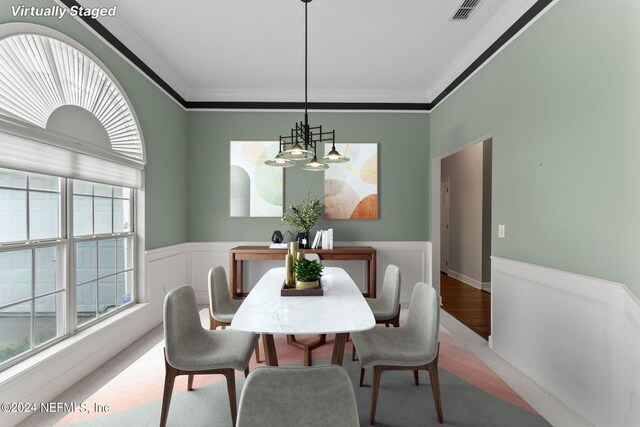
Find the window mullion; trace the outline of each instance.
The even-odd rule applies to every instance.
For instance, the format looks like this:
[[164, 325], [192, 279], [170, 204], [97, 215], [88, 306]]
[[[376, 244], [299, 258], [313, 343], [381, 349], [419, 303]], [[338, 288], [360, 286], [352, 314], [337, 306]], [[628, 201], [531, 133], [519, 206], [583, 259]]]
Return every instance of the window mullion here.
[[95, 241], [96, 253], [96, 306], [95, 310], [96, 314], [96, 319], [98, 319], [99, 315], [99, 298], [100, 276], [100, 260], [99, 247], [98, 240]]
[[60, 237], [68, 239], [68, 225], [66, 219], [68, 214], [67, 203], [67, 197], [68, 195], [66, 185], [67, 180], [63, 178], [59, 178], [59, 190], [60, 198], [59, 202], [60, 218], [59, 217]]
[[31, 235], [30, 228], [30, 193], [29, 189], [30, 179], [30, 175], [26, 173], [26, 190], [25, 188], [26, 194], [26, 233], [27, 240], [30, 240]]
[[135, 220], [137, 217], [137, 192], [131, 189], [130, 194], [130, 209], [129, 216], [130, 232], [132, 236], [130, 240], [132, 253], [131, 264], [132, 271], [131, 276], [132, 283], [131, 290], [131, 300], [138, 302], [138, 261], [137, 250], [138, 246], [137, 229], [137, 224]]
[[76, 244], [75, 237], [73, 233], [73, 180], [67, 178], [65, 187], [67, 195], [66, 199], [67, 215], [66, 219], [67, 229], [67, 280], [67, 302], [68, 306], [66, 310], [66, 328], [68, 333], [73, 333], [76, 329], [77, 309], [76, 305], [77, 295], [77, 289], [75, 285], [76, 279]]
[[30, 342], [31, 346], [31, 349], [35, 348], [36, 344], [35, 334], [36, 330], [35, 319], [36, 310], [35, 297], [36, 291], [35, 287], [36, 279], [36, 261], [35, 259], [36, 255], [35, 250], [33, 247], [31, 250], [31, 299], [31, 338]]

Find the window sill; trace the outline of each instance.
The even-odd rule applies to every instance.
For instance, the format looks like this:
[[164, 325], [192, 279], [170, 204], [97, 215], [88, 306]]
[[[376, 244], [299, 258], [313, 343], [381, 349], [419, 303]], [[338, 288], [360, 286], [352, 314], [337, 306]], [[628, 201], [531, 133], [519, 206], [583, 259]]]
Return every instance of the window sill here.
[[100, 334], [114, 327], [126, 319], [144, 310], [149, 310], [149, 303], [138, 303], [131, 307], [109, 317], [100, 322], [64, 339], [60, 342], [33, 355], [25, 360], [7, 368], [7, 369], [0, 373], [0, 389], [7, 382], [18, 376], [38, 368], [42, 365], [64, 356], [70, 350], [89, 341]]

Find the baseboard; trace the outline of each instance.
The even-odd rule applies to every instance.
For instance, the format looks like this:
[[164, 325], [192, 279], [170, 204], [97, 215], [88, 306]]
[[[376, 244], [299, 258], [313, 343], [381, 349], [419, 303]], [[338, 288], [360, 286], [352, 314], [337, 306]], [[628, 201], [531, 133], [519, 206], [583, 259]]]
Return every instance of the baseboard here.
[[482, 289], [482, 287], [483, 283], [479, 281], [450, 269], [449, 270], [448, 275], [456, 279], [465, 283], [478, 289]]
[[481, 290], [485, 291], [489, 293], [491, 293], [491, 282], [482, 282], [481, 286]]
[[621, 426], [640, 425], [640, 361], [640, 306], [637, 298], [625, 285], [521, 262], [492, 256], [492, 325], [491, 346], [493, 350], [595, 426]]

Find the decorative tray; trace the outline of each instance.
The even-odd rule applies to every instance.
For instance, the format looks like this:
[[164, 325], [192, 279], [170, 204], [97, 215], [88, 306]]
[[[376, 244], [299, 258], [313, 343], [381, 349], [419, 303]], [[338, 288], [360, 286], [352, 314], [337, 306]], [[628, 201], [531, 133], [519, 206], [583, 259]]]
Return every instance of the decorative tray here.
[[312, 289], [305, 289], [287, 288], [285, 283], [283, 280], [283, 285], [280, 292], [281, 296], [322, 296], [323, 292], [322, 279], [320, 279], [320, 284], [318, 288]]

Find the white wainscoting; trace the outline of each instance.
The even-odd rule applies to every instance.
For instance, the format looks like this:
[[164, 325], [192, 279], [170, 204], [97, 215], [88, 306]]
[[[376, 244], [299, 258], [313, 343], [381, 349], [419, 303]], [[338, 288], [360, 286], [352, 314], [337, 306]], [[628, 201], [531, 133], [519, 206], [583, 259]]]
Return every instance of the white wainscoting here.
[[149, 290], [149, 302], [152, 310], [156, 310], [161, 314], [164, 298], [169, 291], [182, 285], [190, 283], [190, 275], [188, 274], [189, 254], [189, 243], [174, 245], [146, 251], [146, 257], [145, 264], [147, 287]]
[[492, 349], [590, 422], [597, 426], [640, 426], [640, 306], [637, 299], [625, 285], [497, 257], [492, 257], [492, 326], [491, 345]]
[[[376, 241], [374, 242], [340, 242], [340, 246], [354, 245], [371, 246], [377, 249], [377, 285], [380, 290], [387, 264], [395, 264], [400, 268], [402, 281], [401, 296], [401, 304], [408, 304], [413, 287], [418, 281], [430, 283], [431, 271], [431, 242], [421, 241], [416, 242], [408, 241]], [[185, 283], [191, 283], [194, 288], [198, 302], [203, 304], [208, 301], [207, 279], [209, 269], [216, 266], [223, 266], [228, 276], [229, 258], [229, 249], [241, 245], [264, 245], [264, 242], [194, 242], [188, 244], [186, 258], [189, 265], [187, 269], [188, 276]], [[244, 263], [244, 282], [246, 290], [250, 290], [265, 272], [270, 268], [284, 265], [284, 258], [282, 262], [274, 261], [250, 261]], [[362, 261], [323, 261], [325, 265], [342, 267], [348, 272], [361, 289], [365, 289], [367, 273], [366, 262]]]

